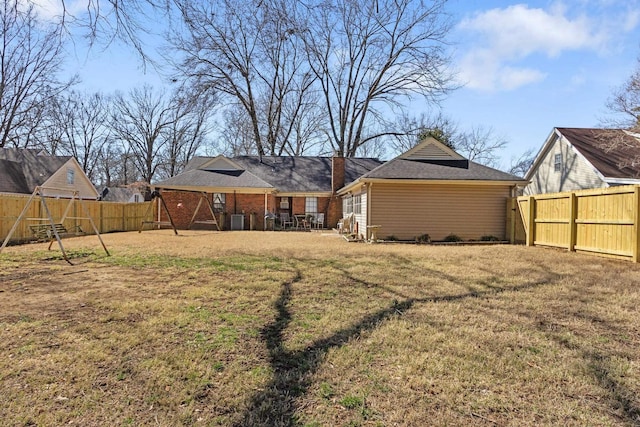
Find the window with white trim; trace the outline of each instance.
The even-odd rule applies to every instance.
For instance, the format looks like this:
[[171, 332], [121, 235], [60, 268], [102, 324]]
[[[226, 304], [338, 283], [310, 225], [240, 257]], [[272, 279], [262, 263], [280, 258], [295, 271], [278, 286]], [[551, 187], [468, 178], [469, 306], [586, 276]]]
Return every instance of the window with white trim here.
[[213, 207], [214, 211], [220, 212], [224, 212], [225, 208], [226, 200], [226, 194], [224, 193], [213, 193]]
[[560, 153], [554, 155], [554, 171], [558, 172], [562, 170], [562, 154]]
[[361, 214], [362, 213], [361, 204], [361, 195], [359, 194], [353, 196], [353, 213], [357, 214]]
[[317, 207], [318, 206], [317, 201], [317, 197], [306, 197], [305, 204], [305, 213], [316, 213], [318, 212]]
[[343, 198], [343, 212], [345, 215], [353, 213], [353, 200], [351, 196], [347, 196]]

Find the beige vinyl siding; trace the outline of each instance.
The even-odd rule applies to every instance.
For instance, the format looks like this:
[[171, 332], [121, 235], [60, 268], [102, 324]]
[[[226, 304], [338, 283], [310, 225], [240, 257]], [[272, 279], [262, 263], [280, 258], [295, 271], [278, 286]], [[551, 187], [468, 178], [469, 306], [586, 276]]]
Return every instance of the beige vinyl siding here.
[[[93, 185], [76, 162], [72, 158], [68, 162], [57, 171], [43, 184], [45, 196], [71, 198], [73, 189], [79, 191], [79, 197], [86, 199], [96, 199], [98, 195], [97, 191]], [[67, 181], [67, 173], [68, 169], [73, 169], [74, 173], [74, 183], [70, 185]], [[69, 191], [61, 191], [63, 190], [71, 190]]]
[[505, 239], [506, 207], [507, 199], [510, 195], [510, 187], [506, 185], [429, 184], [390, 184], [374, 183], [371, 189], [371, 225], [381, 225], [378, 236], [382, 238], [393, 236], [401, 240], [411, 240], [423, 234], [429, 234], [432, 240], [441, 240], [453, 233], [466, 240], [477, 239], [485, 235], [491, 235], [501, 239]]
[[[557, 138], [555, 142], [550, 148], [532, 177], [531, 182], [524, 190], [524, 195], [551, 193], [596, 188], [602, 188], [608, 186], [598, 175], [592, 165], [587, 162], [582, 156], [578, 154], [564, 138]], [[562, 154], [562, 166], [561, 171], [555, 171], [554, 166], [556, 154]]]

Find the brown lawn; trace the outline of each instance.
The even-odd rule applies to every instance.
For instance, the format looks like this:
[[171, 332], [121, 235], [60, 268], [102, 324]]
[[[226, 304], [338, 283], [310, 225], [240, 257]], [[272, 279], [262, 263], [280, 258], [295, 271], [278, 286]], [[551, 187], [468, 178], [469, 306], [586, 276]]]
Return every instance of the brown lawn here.
[[639, 426], [640, 420], [640, 267], [636, 264], [547, 249], [512, 246], [444, 246], [348, 243], [337, 236], [319, 233], [227, 232], [186, 231], [177, 236], [167, 231], [103, 235], [112, 257], [105, 256], [95, 236], [64, 240], [75, 265], [67, 265], [56, 248], [46, 252], [46, 243], [9, 247], [0, 256], [0, 421], [7, 426], [101, 425], [200, 426], [410, 426], [443, 425], [500, 426]]

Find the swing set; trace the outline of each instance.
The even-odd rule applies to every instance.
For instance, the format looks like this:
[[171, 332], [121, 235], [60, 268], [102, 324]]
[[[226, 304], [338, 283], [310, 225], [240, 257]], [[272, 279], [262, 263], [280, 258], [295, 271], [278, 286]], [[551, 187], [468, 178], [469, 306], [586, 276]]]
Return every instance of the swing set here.
[[[31, 221], [36, 223], [32, 225], [29, 225], [29, 229], [38, 240], [49, 241], [48, 250], [51, 250], [54, 241], [57, 241], [59, 247], [65, 260], [70, 264], [73, 265], [68, 256], [62, 243], [62, 237], [84, 235], [84, 233], [78, 224], [72, 228], [76, 229], [70, 232], [64, 224], [65, 220], [88, 220], [94, 232], [98, 238], [107, 256], [111, 256], [103, 241], [98, 230], [83, 201], [79, 196], [79, 191], [75, 189], [68, 189], [37, 186], [25, 205], [22, 211], [12, 227], [0, 248], [0, 254], [7, 245], [21, 221]], [[47, 190], [70, 193], [71, 197], [63, 214], [59, 221], [55, 221], [47, 203], [45, 194]], [[25, 217], [31, 205], [39, 196], [42, 207], [46, 216], [42, 217], [34, 218]], [[75, 201], [78, 201], [85, 216], [81, 217], [73, 216], [68, 216]]]

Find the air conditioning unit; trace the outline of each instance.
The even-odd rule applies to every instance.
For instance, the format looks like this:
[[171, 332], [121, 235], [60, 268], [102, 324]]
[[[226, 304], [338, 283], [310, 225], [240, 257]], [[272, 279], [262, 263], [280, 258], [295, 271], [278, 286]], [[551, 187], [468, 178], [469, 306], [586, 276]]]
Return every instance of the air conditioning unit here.
[[282, 199], [280, 202], [280, 209], [284, 210], [288, 210], [289, 208], [289, 203], [288, 199]]
[[242, 214], [232, 214], [231, 217], [231, 230], [244, 230], [244, 215]]

